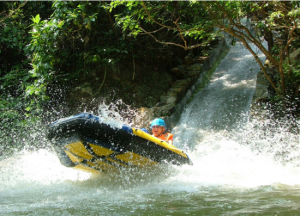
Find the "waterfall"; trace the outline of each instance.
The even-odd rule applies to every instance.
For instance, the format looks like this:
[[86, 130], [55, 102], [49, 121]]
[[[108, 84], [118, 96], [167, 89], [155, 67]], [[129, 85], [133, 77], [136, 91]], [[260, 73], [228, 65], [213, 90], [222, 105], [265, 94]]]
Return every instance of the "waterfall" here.
[[[240, 43], [238, 43], [232, 47], [226, 57], [221, 62], [219, 66], [216, 70], [208, 86], [194, 97], [193, 101], [187, 104], [179, 122], [173, 131], [176, 136], [175, 142], [178, 146], [183, 147], [183, 145], [193, 148], [204, 140], [208, 136], [215, 137], [219, 135], [223, 136], [225, 134], [241, 127], [247, 122], [249, 114], [249, 110], [256, 83], [256, 76], [260, 68], [250, 52]], [[256, 50], [261, 60], [264, 61], [264, 55], [260, 53]]]

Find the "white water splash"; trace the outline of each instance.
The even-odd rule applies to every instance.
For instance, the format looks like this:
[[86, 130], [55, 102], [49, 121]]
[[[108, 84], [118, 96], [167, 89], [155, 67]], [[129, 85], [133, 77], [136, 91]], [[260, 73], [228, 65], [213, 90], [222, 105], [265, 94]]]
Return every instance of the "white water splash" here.
[[284, 165], [275, 161], [273, 158], [263, 154], [257, 154], [251, 150], [249, 146], [244, 146], [234, 141], [224, 138], [221, 140], [216, 140], [207, 142], [203, 142], [192, 152], [189, 153], [193, 161], [193, 166], [177, 167], [177, 174], [171, 177], [169, 181], [179, 181], [183, 183], [201, 186], [221, 186], [254, 188], [259, 186], [279, 184], [294, 185], [300, 185], [300, 168], [289, 165]]
[[[252, 55], [249, 55], [249, 50], [239, 47], [232, 47], [229, 53], [221, 62], [218, 68], [213, 76], [209, 85], [201, 92], [196, 95], [191, 103], [186, 106], [186, 110], [183, 113], [179, 122], [173, 131], [175, 137], [174, 144], [187, 151], [194, 164], [192, 167], [188, 166], [178, 167], [178, 174], [171, 177], [170, 181], [176, 180], [183, 183], [205, 185], [220, 185], [234, 187], [254, 187], [277, 184], [300, 185], [300, 149], [297, 147], [299, 143], [299, 135], [289, 132], [287, 124], [281, 121], [278, 128], [264, 126], [263, 128], [260, 121], [256, 121], [248, 122], [248, 118], [250, 105], [255, 86], [256, 74], [260, 69]], [[271, 126], [277, 124], [274, 122], [262, 123]], [[258, 52], [258, 56], [263, 60], [264, 56]]]
[[63, 182], [68, 180], [73, 181], [82, 181], [90, 178], [90, 174], [86, 172], [79, 171], [72, 168], [68, 168], [61, 165], [55, 153], [42, 149], [35, 152], [22, 152], [0, 162], [0, 189], [7, 189], [7, 187], [21, 187], [32, 186], [32, 184], [47, 185], [57, 182]]
[[117, 128], [121, 128], [123, 124], [126, 124], [131, 125], [132, 123], [132, 119], [135, 115], [135, 110], [130, 106], [126, 104], [120, 99], [115, 103], [105, 104], [104, 102], [99, 105], [98, 108], [97, 116], [99, 116], [101, 122], [107, 123]]

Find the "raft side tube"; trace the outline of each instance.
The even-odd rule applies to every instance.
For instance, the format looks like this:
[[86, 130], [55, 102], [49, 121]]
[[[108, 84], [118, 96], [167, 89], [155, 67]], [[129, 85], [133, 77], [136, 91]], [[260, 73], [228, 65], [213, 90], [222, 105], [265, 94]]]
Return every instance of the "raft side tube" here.
[[165, 161], [169, 162], [176, 161], [180, 164], [190, 164], [190, 160], [186, 154], [181, 150], [172, 145], [169, 144], [146, 133], [139, 129], [131, 128], [132, 131], [124, 130], [120, 128], [116, 128], [108, 124], [100, 122], [100, 118], [88, 113], [82, 113], [77, 115], [56, 121], [49, 126], [47, 133], [47, 137], [53, 144], [53, 145], [61, 148], [64, 146], [65, 140], [70, 139], [73, 137], [79, 137], [90, 143], [113, 150], [120, 149], [125, 152], [128, 151], [141, 156], [146, 157], [156, 162], [161, 162]]

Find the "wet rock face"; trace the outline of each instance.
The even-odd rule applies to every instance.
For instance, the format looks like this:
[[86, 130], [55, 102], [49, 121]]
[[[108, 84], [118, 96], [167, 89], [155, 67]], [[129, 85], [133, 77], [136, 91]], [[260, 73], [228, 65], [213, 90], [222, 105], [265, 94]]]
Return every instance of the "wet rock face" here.
[[121, 99], [125, 106], [129, 105], [132, 109], [136, 109], [135, 116], [129, 116], [134, 119], [130, 122], [136, 127], [144, 127], [148, 128], [152, 120], [157, 117], [164, 118], [167, 122], [169, 117], [175, 113], [180, 113], [183, 105], [179, 105], [187, 95], [191, 95], [192, 88], [195, 84], [199, 85], [199, 77], [203, 75], [205, 70], [207, 70], [218, 55], [221, 55], [221, 49], [225, 44], [224, 40], [220, 40], [217, 50], [208, 50], [205, 57], [189, 55], [183, 60], [183, 64], [172, 68], [168, 71], [162, 71], [154, 67], [143, 65], [136, 65], [135, 70], [116, 65], [109, 67], [96, 69], [92, 72], [90, 80], [83, 80], [73, 87], [69, 95], [69, 107], [72, 107], [72, 114], [80, 112], [84, 109], [97, 113], [99, 104], [104, 101], [108, 104]]
[[[197, 62], [188, 66], [186, 65], [182, 65], [175, 68], [171, 69], [170, 73], [154, 70], [140, 71], [136, 72], [134, 81], [131, 77], [125, 77], [129, 74], [123, 74], [114, 68], [107, 69], [106, 79], [103, 82], [104, 77], [97, 77], [97, 73], [91, 80], [78, 85], [77, 87], [73, 88], [70, 94], [70, 98], [72, 98], [72, 105], [80, 104], [84, 101], [86, 104], [90, 100], [99, 101], [100, 98], [106, 98], [107, 101], [112, 101], [120, 97], [125, 104], [129, 104], [134, 107], [141, 107], [143, 111], [142, 115], [148, 114], [151, 118], [154, 117], [170, 116], [173, 112], [174, 108], [181, 100], [188, 90], [195, 82], [203, 71], [203, 65]], [[146, 109], [152, 107], [151, 111], [145, 111]], [[102, 91], [97, 91], [103, 83], [101, 90]]]
[[160, 97], [166, 93], [171, 85], [174, 79], [171, 74], [165, 71], [157, 70], [146, 67], [137, 67], [134, 76], [132, 71], [118, 69], [114, 67], [108, 67], [105, 75], [104, 68], [98, 70], [91, 74], [91, 79], [78, 81], [72, 88], [68, 96], [69, 100], [69, 106], [74, 110], [71, 114], [82, 112], [82, 104], [84, 103], [86, 107], [92, 100], [95, 104], [91, 105], [88, 110], [96, 112], [97, 108], [96, 101], [100, 102], [106, 101], [107, 104], [118, 101], [120, 98], [126, 104], [135, 107], [153, 107], [160, 101]]
[[[270, 100], [271, 96], [270, 89], [271, 87], [269, 82], [264, 74], [262, 70], [260, 70], [257, 75], [255, 92], [252, 99], [250, 113], [250, 119], [257, 118], [266, 118], [268, 114], [266, 109], [263, 107], [267, 107], [266, 105]], [[273, 76], [274, 67], [268, 59], [267, 59], [264, 64], [265, 68], [266, 71], [269, 76]]]
[[78, 93], [78, 90], [80, 94], [88, 94], [90, 96], [94, 95], [93, 94], [93, 89], [91, 85], [89, 84], [91, 83], [86, 82], [85, 83], [75, 88], [75, 92], [76, 90]]
[[186, 68], [187, 71], [199, 72], [199, 73], [203, 71], [203, 64], [196, 63], [192, 65], [191, 65]]
[[300, 61], [300, 48], [295, 50], [290, 54], [290, 58], [291, 62], [298, 61]]
[[188, 55], [184, 60], [182, 65], [170, 69], [170, 73], [177, 77], [177, 80], [173, 82], [166, 92], [160, 96], [159, 102], [154, 106], [150, 108], [142, 107], [138, 109], [137, 116], [133, 120], [133, 124], [139, 127], [149, 127], [153, 119], [157, 117], [163, 118], [170, 127], [168, 128], [171, 129], [181, 112], [184, 106], [182, 103], [186, 103], [188, 98], [191, 96], [191, 91], [193, 91], [195, 83], [198, 85], [202, 82], [200, 78], [204, 74], [206, 69], [209, 69], [215, 60], [221, 55], [224, 50], [223, 49], [227, 46], [224, 40], [220, 40], [218, 46], [213, 50], [208, 50], [205, 57]]
[[173, 72], [177, 72], [182, 74], [183, 79], [177, 80], [172, 84], [167, 92], [160, 96], [160, 101], [154, 106], [150, 108], [142, 107], [138, 110], [137, 116], [133, 120], [135, 125], [139, 127], [146, 127], [148, 130], [147, 126], [150, 125], [152, 120], [157, 117], [166, 118], [172, 115], [175, 109], [176, 105], [180, 102], [187, 92], [199, 77], [203, 70], [203, 65], [199, 64], [200, 63], [196, 63], [184, 68], [180, 70], [179, 68], [173, 69], [172, 68]]
[[[256, 101], [260, 101], [267, 100], [270, 96], [269, 90], [268, 90], [270, 85], [269, 82], [261, 70], [257, 75], [256, 87], [254, 95], [252, 101], [254, 104]], [[268, 73], [271, 73], [270, 70], [266, 69], [267, 74]]]
[[188, 66], [191, 65], [195, 62], [194, 58], [190, 55], [187, 55], [184, 59], [183, 63], [185, 63], [183, 64]]

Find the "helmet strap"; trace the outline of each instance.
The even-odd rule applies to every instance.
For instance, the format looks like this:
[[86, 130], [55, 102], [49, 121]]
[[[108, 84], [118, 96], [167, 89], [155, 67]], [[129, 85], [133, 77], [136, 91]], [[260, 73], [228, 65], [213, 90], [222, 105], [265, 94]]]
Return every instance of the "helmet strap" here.
[[162, 134], [165, 132], [165, 128], [162, 126], [163, 127], [162, 131], [158, 136], [164, 135]]

